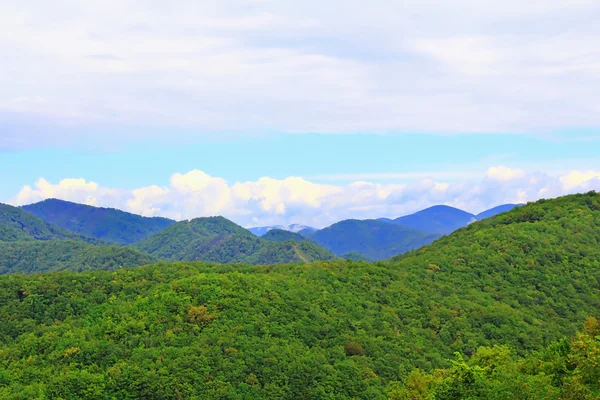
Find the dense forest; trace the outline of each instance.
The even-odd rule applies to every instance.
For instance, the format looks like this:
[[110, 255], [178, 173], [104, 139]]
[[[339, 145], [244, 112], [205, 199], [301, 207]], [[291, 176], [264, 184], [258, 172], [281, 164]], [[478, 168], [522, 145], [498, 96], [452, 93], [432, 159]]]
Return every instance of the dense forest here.
[[54, 199], [50, 199], [22, 207], [22, 209], [32, 214], [48, 223], [79, 234], [100, 239], [105, 242], [120, 245], [132, 244], [141, 240], [172, 225], [175, 221], [164, 218], [148, 218], [115, 209], [95, 207]]
[[73, 271], [80, 271], [100, 269], [107, 270], [140, 266], [157, 262], [158, 259], [131, 249], [114, 246], [97, 246], [69, 240], [59, 241], [0, 242], [0, 274], [13, 273], [27, 273], [68, 270]]
[[[472, 224], [425, 247], [387, 261], [373, 263], [343, 260], [270, 266], [228, 265], [187, 262], [164, 263], [116, 271], [62, 272], [29, 275], [17, 274], [0, 277], [0, 399], [64, 398], [103, 399], [123, 398], [200, 399], [312, 399], [319, 398], [354, 399], [595, 399], [600, 397], [600, 330], [597, 320], [600, 308], [600, 196], [594, 192], [533, 203], [486, 220]], [[297, 241], [270, 244], [299, 245]]]
[[297, 233], [283, 230], [279, 229], [273, 229], [268, 231], [268, 232], [261, 236], [262, 239], [272, 241], [281, 242], [292, 241], [301, 242], [307, 239], [305, 237]]

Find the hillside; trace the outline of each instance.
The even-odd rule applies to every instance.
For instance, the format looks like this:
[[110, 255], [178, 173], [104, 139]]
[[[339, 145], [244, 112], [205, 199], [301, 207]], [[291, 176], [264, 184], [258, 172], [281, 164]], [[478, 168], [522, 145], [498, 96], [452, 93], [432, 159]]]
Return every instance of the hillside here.
[[[459, 309], [469, 317], [467, 330], [489, 339], [502, 337], [514, 347], [533, 348], [546, 341], [573, 334], [572, 325], [586, 316], [600, 309], [600, 298], [597, 294], [600, 289], [600, 194], [592, 193], [568, 196], [552, 200], [542, 200], [473, 224], [418, 250], [396, 257], [389, 261], [390, 267], [404, 271], [407, 280], [415, 291], [426, 283], [430, 288], [427, 301], [432, 304], [448, 303], [446, 297], [455, 296], [452, 302], [438, 308], [438, 316], [432, 324], [447, 344], [459, 338], [465, 346], [474, 339], [465, 334], [465, 329], [452, 315]], [[552, 329], [538, 324], [542, 314], [553, 321]], [[510, 332], [519, 333], [510, 338]], [[475, 349], [475, 342], [468, 347]]]
[[398, 225], [375, 220], [345, 220], [318, 231], [310, 235], [310, 239], [338, 255], [343, 255], [347, 253], [358, 253], [372, 260], [382, 260], [433, 242], [439, 235], [431, 234]]
[[90, 243], [102, 243], [96, 239], [75, 234], [47, 223], [44, 221], [24, 211], [19, 208], [0, 203], [0, 241], [8, 242], [21, 241], [32, 241], [39, 240], [43, 241], [52, 240], [72, 240]]
[[114, 209], [94, 207], [56, 199], [49, 199], [44, 201], [21, 207], [26, 211], [51, 224], [75, 233], [100, 239], [108, 243], [123, 245], [135, 243], [175, 223], [175, 221], [164, 218], [148, 218]]
[[89, 270], [113, 270], [150, 264], [159, 261], [155, 258], [138, 252], [134, 250], [115, 246], [98, 246], [67, 240], [59, 241], [0, 242], [0, 274], [15, 273], [33, 273], [68, 270], [77, 272]]
[[222, 217], [209, 217], [180, 222], [134, 245], [136, 249], [162, 259], [174, 261], [202, 261], [222, 263], [274, 264], [312, 261], [333, 259], [335, 256], [328, 251], [311, 242], [304, 242], [300, 244], [285, 242], [274, 242], [257, 237], [245, 229]]
[[262, 239], [270, 241], [281, 242], [290, 241], [294, 241], [301, 242], [306, 240], [302, 235], [289, 231], [278, 229], [272, 229], [263, 235], [262, 234]]
[[442, 205], [438, 206], [434, 206], [410, 215], [397, 218], [391, 221], [393, 223], [422, 231], [441, 235], [445, 235], [465, 226], [476, 220], [474, 215], [459, 209], [452, 207]]
[[113, 272], [100, 271], [0, 277], [0, 399], [49, 398], [189, 398], [294, 399], [298, 398], [389, 399], [596, 399], [600, 374], [600, 328], [594, 317], [600, 308], [600, 196], [590, 193], [530, 204], [468, 226], [426, 247], [388, 261], [373, 263], [342, 261], [270, 266], [212, 265], [200, 263], [165, 263]]

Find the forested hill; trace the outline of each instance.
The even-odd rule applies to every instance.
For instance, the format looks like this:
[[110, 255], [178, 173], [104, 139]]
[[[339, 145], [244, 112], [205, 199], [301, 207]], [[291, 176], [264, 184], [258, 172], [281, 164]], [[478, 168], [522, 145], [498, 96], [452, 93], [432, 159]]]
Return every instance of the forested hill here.
[[330, 260], [335, 258], [334, 254], [314, 243], [306, 241], [301, 243], [269, 241], [256, 236], [247, 230], [222, 217], [207, 217], [180, 222], [134, 245], [136, 249], [162, 259], [174, 261], [202, 261], [222, 263], [270, 264], [287, 263], [301, 263], [319, 260]]
[[261, 239], [278, 242], [293, 241], [301, 242], [307, 239], [301, 235], [297, 233], [280, 229], [272, 229], [260, 237], [263, 238]]
[[115, 209], [94, 207], [56, 199], [49, 199], [44, 201], [21, 207], [26, 211], [49, 223], [78, 234], [97, 238], [109, 243], [123, 245], [135, 243], [175, 223], [175, 221], [164, 218], [148, 218]]
[[157, 259], [134, 250], [112, 246], [107, 246], [100, 240], [73, 233], [45, 222], [22, 209], [6, 205], [0, 203], [0, 274], [21, 272], [28, 273], [61, 270], [81, 271], [92, 269], [114, 269], [139, 266], [159, 261]]
[[131, 249], [114, 246], [101, 246], [66, 240], [54, 240], [48, 241], [0, 242], [0, 274], [27, 273], [35, 273], [66, 270], [78, 272], [89, 270], [114, 270], [145, 265], [157, 262], [158, 259]]
[[[574, 333], [574, 326], [586, 316], [597, 313], [600, 309], [600, 194], [593, 192], [549, 200], [542, 200], [473, 224], [418, 250], [394, 258], [388, 262], [389, 267], [403, 271], [408, 290], [415, 298], [435, 306], [436, 312], [429, 324], [447, 344], [458, 342], [467, 349], [475, 350], [476, 346], [468, 343], [476, 336], [491, 339], [499, 338], [517, 348], [530, 349], [550, 340]], [[425, 284], [429, 288], [426, 300], [419, 292]], [[459, 309], [462, 318], [454, 318]]]
[[403, 226], [376, 220], [345, 220], [318, 231], [310, 235], [310, 239], [340, 256], [348, 254], [359, 254], [371, 260], [380, 260], [389, 258], [393, 256], [429, 244], [441, 236]]
[[109, 399], [118, 398], [278, 399], [317, 398], [364, 399], [473, 399], [590, 400], [598, 398], [600, 370], [600, 328], [594, 318], [600, 311], [600, 197], [591, 193], [530, 204], [497, 217], [473, 224], [408, 255], [377, 263], [340, 261], [268, 266], [221, 265], [185, 262], [160, 264], [116, 271], [0, 276], [0, 399], [57, 398]]
[[19, 208], [0, 203], [0, 241], [7, 242], [43, 240], [72, 240], [98, 244], [102, 243], [100, 240], [76, 234], [52, 225], [26, 212]]

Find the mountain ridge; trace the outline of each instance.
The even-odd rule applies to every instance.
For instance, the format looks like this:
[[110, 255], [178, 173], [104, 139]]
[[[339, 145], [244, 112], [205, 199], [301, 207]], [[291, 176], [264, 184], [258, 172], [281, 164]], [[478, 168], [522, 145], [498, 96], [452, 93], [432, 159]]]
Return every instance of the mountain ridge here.
[[20, 208], [51, 224], [78, 234], [96, 238], [108, 243], [122, 245], [132, 244], [161, 230], [175, 223], [176, 221], [160, 217], [145, 217], [113, 208], [91, 206], [57, 199], [48, 199], [37, 203], [21, 206]]

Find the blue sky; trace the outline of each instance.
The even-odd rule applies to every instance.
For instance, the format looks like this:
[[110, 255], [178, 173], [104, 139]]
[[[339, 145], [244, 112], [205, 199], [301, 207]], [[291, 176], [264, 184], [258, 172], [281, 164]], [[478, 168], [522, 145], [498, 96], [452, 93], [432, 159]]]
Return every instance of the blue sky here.
[[422, 174], [451, 181], [482, 176], [489, 166], [503, 165], [535, 171], [561, 173], [579, 169], [600, 169], [600, 132], [596, 139], [592, 133], [571, 133], [549, 136], [518, 134], [473, 134], [457, 135], [411, 134], [372, 135], [364, 134], [338, 135], [317, 134], [273, 135], [258, 137], [215, 140], [204, 138], [196, 143], [133, 142], [119, 145], [113, 148], [92, 148], [81, 145], [63, 148], [42, 148], [4, 152], [0, 159], [0, 170], [6, 172], [4, 183], [0, 189], [0, 198], [6, 202], [26, 184], [31, 184], [41, 177], [53, 182], [66, 178], [84, 178], [108, 186], [129, 189], [155, 184], [165, 185], [173, 173], [198, 169], [231, 182], [254, 180], [263, 176], [281, 179], [290, 176], [301, 176], [315, 182], [338, 183], [365, 179], [375, 182], [404, 182], [413, 180]]
[[163, 215], [178, 219], [221, 213], [246, 226], [279, 223], [327, 224], [340, 219], [403, 215], [440, 202], [476, 212], [504, 202], [525, 201], [599, 187], [600, 101], [599, 3], [593, 0], [528, 2], [514, 0], [450, 3], [432, 0], [398, 2], [376, 0], [367, 8], [359, 1], [300, 2], [263, 0], [183, 1], [168, 5], [145, 0], [132, 0], [83, 3], [72, 0], [20, 2], [11, 0], [0, 3], [0, 51], [7, 56], [0, 67], [0, 201], [22, 204], [53, 196], [100, 206], [112, 206], [147, 215]]

